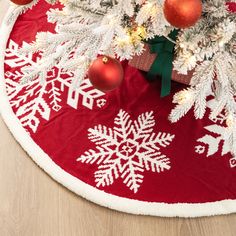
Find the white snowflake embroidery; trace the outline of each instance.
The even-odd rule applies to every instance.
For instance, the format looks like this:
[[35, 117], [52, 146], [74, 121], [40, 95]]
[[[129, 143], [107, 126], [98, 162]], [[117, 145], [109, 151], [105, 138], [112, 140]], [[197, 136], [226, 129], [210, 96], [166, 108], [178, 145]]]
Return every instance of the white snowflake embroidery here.
[[204, 146], [200, 145], [199, 145], [195, 147], [195, 152], [199, 154], [203, 154], [206, 150], [206, 148]]
[[155, 120], [152, 112], [147, 112], [140, 115], [137, 120], [133, 121], [128, 113], [122, 110], [120, 110], [114, 121], [115, 125], [113, 129], [105, 126], [99, 125], [89, 129], [88, 138], [97, 145], [95, 150], [91, 149], [87, 151], [76, 160], [84, 163], [91, 164], [97, 163], [99, 167], [95, 174], [96, 187], [112, 185], [116, 179], [121, 178], [123, 179], [123, 183], [132, 191], [136, 194], [143, 181], [144, 176], [143, 172], [145, 171], [159, 172], [170, 169], [170, 159], [161, 153], [161, 148], [166, 147], [171, 143], [175, 136], [168, 133], [160, 132], [158, 134], [152, 133], [155, 125]]
[[[5, 73], [7, 94], [11, 105], [16, 111], [16, 114], [24, 127], [33, 131], [36, 132], [40, 122], [40, 117], [48, 121], [52, 110], [58, 112], [61, 108], [62, 96], [64, 92], [67, 92], [67, 104], [76, 109], [79, 107], [81, 97], [81, 105], [93, 110], [95, 100], [103, 98], [105, 94], [102, 92], [93, 88], [89, 80], [85, 79], [78, 88], [73, 88], [72, 84], [74, 78], [72, 73], [69, 73], [60, 68], [55, 67], [47, 73], [47, 80], [45, 84], [38, 78], [26, 84], [19, 84], [20, 80], [25, 73], [28, 73], [27, 69], [31, 66], [36, 65], [36, 61], [40, 58], [40, 53], [38, 56], [31, 54], [19, 54], [19, 45], [12, 40], [10, 40], [5, 56], [5, 64], [15, 69], [12, 71], [8, 71]], [[28, 43], [23, 42], [24, 45]]]
[[[205, 135], [196, 141], [204, 145], [199, 145], [195, 146], [195, 152], [199, 154], [203, 154], [206, 153], [206, 156], [209, 157], [214, 156], [216, 153], [221, 152], [221, 156], [223, 157], [225, 155], [229, 153], [233, 153], [235, 148], [235, 144], [234, 131], [234, 127], [227, 127], [225, 124], [227, 118], [224, 114], [220, 114], [219, 116], [213, 119], [210, 120], [215, 123], [215, 124], [204, 127], [205, 130], [209, 133]], [[231, 168], [232, 168], [236, 167], [236, 157], [233, 156], [230, 160], [230, 164]], [[208, 108], [213, 109], [211, 108], [215, 106], [215, 102], [216, 101], [212, 100], [208, 102]]]
[[97, 107], [101, 108], [105, 106], [106, 104], [106, 99], [98, 99], [97, 102]]
[[208, 134], [201, 138], [196, 141], [206, 144], [208, 146], [207, 157], [212, 156], [218, 152], [219, 150], [219, 146], [222, 141], [223, 144], [221, 154], [223, 156], [228, 153], [230, 152], [230, 146], [229, 137], [227, 137], [227, 127], [223, 127], [215, 124], [213, 125], [212, 125], [204, 127], [205, 129], [211, 133], [216, 135], [216, 137], [215, 137], [212, 135], [208, 135]]

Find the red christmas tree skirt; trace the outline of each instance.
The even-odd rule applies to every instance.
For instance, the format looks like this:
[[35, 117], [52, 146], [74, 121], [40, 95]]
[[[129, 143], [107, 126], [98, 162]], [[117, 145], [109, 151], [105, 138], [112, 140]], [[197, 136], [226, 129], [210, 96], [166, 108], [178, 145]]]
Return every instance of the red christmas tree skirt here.
[[[225, 117], [219, 117], [215, 120], [209, 120], [207, 115], [204, 120], [195, 120], [192, 111], [176, 124], [171, 124], [168, 120], [168, 115], [173, 107], [172, 100], [173, 94], [184, 86], [173, 82], [172, 89], [172, 95], [160, 99], [160, 81], [148, 83], [142, 73], [124, 63], [125, 79], [121, 87], [115, 91], [105, 94], [93, 88], [87, 78], [75, 92], [70, 85], [73, 79], [73, 74], [68, 74], [61, 68], [54, 68], [48, 74], [47, 82], [43, 84], [36, 80], [26, 85], [20, 85], [19, 81], [26, 66], [33, 65], [40, 55], [19, 55], [18, 48], [33, 41], [37, 32], [42, 31], [52, 31], [54, 26], [47, 23], [46, 12], [50, 6], [41, 0], [35, 7], [19, 17], [13, 25], [2, 24], [1, 39], [0, 61], [1, 71], [0, 89], [1, 111], [4, 120], [15, 137], [36, 163], [46, 171], [53, 178], [77, 194], [100, 205], [128, 213], [164, 216], [177, 216], [190, 217], [232, 213], [236, 211], [236, 161], [229, 152], [229, 141], [224, 134], [225, 129]], [[215, 104], [209, 100], [208, 111]]]

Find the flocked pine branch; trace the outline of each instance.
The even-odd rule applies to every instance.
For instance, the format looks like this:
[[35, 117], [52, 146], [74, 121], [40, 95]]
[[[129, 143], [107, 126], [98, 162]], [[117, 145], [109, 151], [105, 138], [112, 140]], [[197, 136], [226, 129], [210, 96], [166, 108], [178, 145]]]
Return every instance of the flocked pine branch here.
[[178, 104], [172, 111], [170, 115], [170, 119], [173, 123], [177, 121], [193, 107], [196, 119], [202, 119], [206, 110], [206, 102], [209, 95], [214, 95], [217, 102], [215, 108], [211, 113], [211, 118], [214, 118], [222, 112], [226, 112], [230, 116], [236, 113], [236, 105], [235, 100], [236, 90], [236, 75], [235, 71], [236, 65], [236, 51], [235, 47], [236, 43], [236, 20], [235, 13], [230, 12], [226, 3], [228, 1], [216, 0], [205, 0], [203, 9], [204, 13], [201, 19], [194, 27], [181, 31], [178, 38], [176, 48], [177, 52], [177, 56], [174, 62], [174, 66], [176, 70], [183, 74], [187, 74], [190, 70], [195, 69], [195, 72], [191, 81], [191, 87], [186, 91], [181, 91], [174, 96], [174, 103]]
[[[152, 37], [156, 34], [166, 34], [168, 28], [168, 24], [163, 16], [162, 5], [162, 1], [151, 0], [144, 4], [144, 0], [87, 0], [67, 0], [63, 9], [53, 9], [48, 12], [48, 21], [52, 23], [56, 23], [56, 33], [44, 32], [38, 33], [36, 37], [36, 41], [32, 43], [29, 47], [24, 47], [21, 51], [22, 53], [42, 51], [42, 59], [35, 68], [30, 67], [22, 79], [22, 83], [26, 83], [39, 77], [42, 82], [46, 79], [47, 72], [54, 66], [63, 67], [64, 70], [74, 73], [77, 79], [72, 85], [79, 86], [80, 82], [85, 76], [90, 63], [96, 58], [98, 54], [108, 55], [112, 56], [117, 55], [121, 60], [126, 59], [130, 59], [136, 54], [140, 54], [143, 50], [144, 43], [142, 41], [143, 37], [147, 38]], [[136, 37], [131, 35], [133, 24], [140, 29], [135, 31]], [[144, 25], [149, 25], [144, 30]], [[151, 14], [148, 17], [147, 13]]]
[[[163, 1], [149, 0], [77, 0], [63, 0], [65, 6], [61, 9], [49, 10], [48, 17], [49, 22], [56, 23], [56, 33], [44, 32], [38, 34], [35, 42], [28, 47], [22, 49], [23, 52], [34, 51], [32, 52], [42, 51], [42, 58], [38, 63], [37, 67], [33, 67], [25, 68], [25, 75], [22, 79], [22, 83], [26, 83], [39, 77], [42, 82], [46, 79], [47, 72], [56, 65], [63, 68], [69, 72], [73, 72], [77, 80], [72, 84], [77, 87], [85, 76], [90, 62], [96, 58], [98, 54], [116, 55], [122, 59], [131, 59], [134, 55], [143, 52], [143, 47], [142, 36], [149, 39], [155, 35], [167, 35], [170, 29], [168, 24], [165, 19], [162, 8]], [[220, 83], [227, 77], [229, 82], [230, 90], [227, 94], [231, 95], [235, 93], [235, 86], [234, 79], [228, 79], [235, 75], [232, 71], [234, 67], [235, 49], [236, 28], [235, 15], [227, 9], [226, 0], [203, 0], [203, 16], [195, 26], [181, 31], [178, 37], [176, 46], [177, 56], [174, 62], [174, 66], [177, 71], [182, 74], [187, 74], [190, 70], [195, 69], [196, 73], [192, 81], [192, 86], [186, 94], [193, 93], [194, 97], [183, 103], [183, 98], [180, 98], [181, 102], [173, 112], [170, 117], [172, 121], [176, 121], [182, 117], [194, 104], [196, 118], [202, 118], [205, 112], [206, 102], [207, 96], [212, 92], [216, 93], [216, 91], [208, 91], [217, 84], [217, 94], [223, 94], [219, 90], [226, 91], [226, 86]], [[217, 65], [224, 64], [216, 58], [216, 55], [225, 60], [222, 55], [229, 57], [227, 61], [232, 68], [227, 68], [227, 74], [218, 72], [218, 76], [215, 80], [217, 67], [213, 64], [217, 61]], [[133, 28], [139, 26], [143, 27], [141, 31], [135, 32]], [[208, 65], [212, 70], [209, 77], [208, 69], [205, 69], [204, 65]], [[55, 0], [47, 0], [51, 3], [55, 3]], [[221, 99], [219, 112], [223, 103]], [[224, 79], [218, 77], [223, 75]], [[212, 113], [216, 115], [217, 111]], [[201, 90], [200, 94], [197, 92]]]
[[12, 9], [10, 14], [8, 15], [6, 20], [5, 20], [7, 24], [9, 24], [13, 22], [18, 16], [24, 13], [29, 9], [30, 9], [37, 4], [39, 0], [33, 0], [32, 2], [26, 5], [17, 5], [11, 2], [10, 4], [11, 4]]
[[[78, 87], [85, 76], [90, 63], [100, 54], [116, 56], [123, 60], [132, 58], [135, 54], [139, 55], [144, 49], [143, 39], [149, 39], [156, 35], [165, 36], [173, 29], [166, 21], [163, 12], [163, 0], [59, 0], [65, 5], [56, 9], [51, 9], [48, 13], [48, 21], [56, 24], [56, 33], [42, 32], [37, 34], [35, 41], [29, 46], [21, 48], [21, 53], [36, 52], [41, 51], [42, 58], [36, 65], [24, 68], [24, 75], [20, 81], [24, 84], [38, 78], [44, 85], [48, 70], [56, 66], [74, 74], [75, 79], [72, 85]], [[206, 111], [208, 97], [213, 95], [217, 105], [210, 113], [211, 119], [216, 117], [223, 112], [229, 119], [234, 121], [229, 123], [234, 125], [236, 115], [236, 106], [235, 102], [236, 88], [236, 14], [228, 10], [228, 0], [203, 0], [203, 13], [201, 18], [195, 26], [179, 31], [175, 48], [176, 54], [173, 67], [181, 74], [187, 74], [190, 70], [195, 70], [190, 87], [174, 95], [174, 101], [177, 105], [170, 114], [170, 121], [176, 122], [193, 108], [196, 119], [202, 119]], [[33, 5], [18, 8], [17, 13], [22, 12]], [[46, 0], [53, 5], [57, 0]], [[32, 4], [38, 2], [35, 0]]]

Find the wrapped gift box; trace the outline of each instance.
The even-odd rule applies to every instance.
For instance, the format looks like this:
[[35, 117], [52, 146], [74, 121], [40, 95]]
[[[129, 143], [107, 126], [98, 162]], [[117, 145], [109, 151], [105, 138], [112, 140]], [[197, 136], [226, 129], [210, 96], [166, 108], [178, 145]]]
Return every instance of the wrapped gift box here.
[[[132, 59], [129, 61], [129, 65], [143, 71], [147, 71], [146, 72], [150, 71], [150, 69], [155, 60], [158, 55], [150, 52], [150, 50], [148, 44], [145, 44], [145, 50], [142, 55], [138, 56], [136, 56]], [[176, 81], [177, 82], [189, 85], [194, 72], [194, 70], [190, 71], [187, 75], [178, 74], [178, 72], [174, 70], [172, 72], [172, 80]]]

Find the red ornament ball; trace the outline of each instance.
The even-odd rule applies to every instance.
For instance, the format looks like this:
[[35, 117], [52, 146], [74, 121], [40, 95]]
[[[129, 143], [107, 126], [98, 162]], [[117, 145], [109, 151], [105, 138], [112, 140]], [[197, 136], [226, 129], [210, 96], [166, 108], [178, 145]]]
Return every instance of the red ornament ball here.
[[9, 0], [15, 4], [20, 5], [26, 5], [32, 2], [34, 0]]
[[226, 5], [227, 5], [230, 12], [235, 13], [236, 13], [236, 2], [227, 2]]
[[106, 56], [100, 56], [94, 61], [93, 61], [88, 71], [88, 77], [90, 81], [94, 87], [95, 88], [104, 92], [112, 91], [113, 90], [117, 88], [121, 83], [124, 77], [124, 72], [121, 63], [117, 60], [113, 58]]
[[200, 18], [202, 14], [202, 1], [200, 0], [165, 0], [164, 7], [164, 14], [167, 21], [173, 26], [177, 28], [187, 28], [192, 26], [195, 25]]

